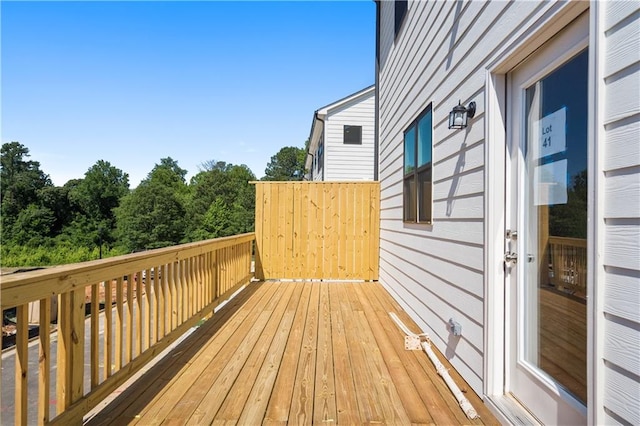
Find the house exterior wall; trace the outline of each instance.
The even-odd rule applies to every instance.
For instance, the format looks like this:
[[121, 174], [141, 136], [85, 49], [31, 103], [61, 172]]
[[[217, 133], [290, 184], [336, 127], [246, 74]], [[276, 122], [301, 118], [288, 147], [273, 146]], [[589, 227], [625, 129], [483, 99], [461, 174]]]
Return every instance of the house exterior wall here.
[[[325, 123], [324, 133], [325, 145], [325, 170], [324, 181], [373, 180], [374, 156], [374, 121], [375, 105], [374, 90], [365, 95], [334, 110], [329, 110]], [[343, 125], [362, 126], [362, 144], [345, 144], [343, 140]]]
[[[488, 189], [484, 178], [493, 172], [487, 169], [487, 129], [494, 124], [487, 119], [488, 76], [491, 65], [504, 46], [531, 37], [525, 30], [548, 25], [562, 5], [552, 2], [411, 2], [399, 33], [394, 35], [394, 1], [380, 1], [378, 94], [379, 98], [379, 170], [381, 185], [381, 213], [380, 280], [478, 394], [484, 394], [486, 375], [487, 244], [485, 204]], [[593, 335], [590, 347], [592, 386], [601, 385], [602, 390], [593, 390], [597, 414], [590, 414], [592, 421], [640, 423], [640, 175], [640, 117], [639, 2], [593, 2], [590, 46], [596, 58], [598, 72], [592, 83], [598, 98], [591, 122], [594, 133], [595, 193], [594, 226], [596, 243], [592, 279], [595, 300], [590, 303]], [[403, 219], [403, 132], [432, 101], [433, 112], [433, 224], [404, 224]], [[475, 100], [478, 109], [468, 128], [458, 132], [447, 128], [448, 113], [460, 100], [463, 105]], [[462, 324], [463, 336], [453, 337], [447, 325], [450, 317]]]
[[[484, 100], [485, 70], [480, 65], [489, 59], [497, 44], [541, 6], [534, 2], [523, 2], [516, 7], [511, 2], [410, 2], [403, 26], [394, 41], [394, 3], [382, 1], [381, 6], [380, 40], [381, 50], [379, 84], [379, 122], [381, 199], [381, 249], [380, 280], [430, 335], [433, 342], [447, 357], [477, 393], [483, 394], [484, 280], [483, 212], [484, 208]], [[405, 225], [402, 220], [403, 191], [402, 180], [403, 154], [403, 132], [428, 104], [433, 101], [433, 225]], [[448, 113], [459, 99], [466, 105], [471, 98], [476, 101], [477, 109], [473, 124], [461, 132], [448, 131]], [[453, 317], [463, 328], [462, 337], [453, 338], [446, 324]]]
[[604, 385], [603, 394], [603, 413], [606, 423], [617, 423], [622, 420], [632, 424], [640, 424], [640, 277], [640, 2], [603, 2], [600, 6], [601, 10], [598, 35], [602, 52], [600, 57], [602, 102], [603, 109], [601, 117], [602, 159], [603, 192], [602, 197], [603, 223], [604, 247], [602, 264], [599, 269], [604, 271], [603, 314], [604, 324], [602, 348]]

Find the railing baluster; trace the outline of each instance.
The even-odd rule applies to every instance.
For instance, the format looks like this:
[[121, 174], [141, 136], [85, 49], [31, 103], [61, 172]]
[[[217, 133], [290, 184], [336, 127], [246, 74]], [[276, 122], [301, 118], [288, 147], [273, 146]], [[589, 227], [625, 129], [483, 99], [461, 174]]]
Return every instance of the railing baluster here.
[[[114, 361], [115, 367], [115, 372], [119, 371], [122, 367], [123, 363], [123, 341], [124, 337], [123, 328], [125, 323], [124, 314], [124, 306], [123, 288], [124, 282], [123, 278], [119, 276], [116, 282], [116, 314], [115, 337], [115, 357]], [[127, 281], [129, 281], [130, 276], [127, 276]]]
[[39, 364], [38, 387], [38, 424], [45, 424], [49, 421], [50, 413], [49, 407], [50, 395], [50, 332], [51, 310], [51, 298], [48, 297], [40, 300], [39, 325]]
[[154, 308], [153, 317], [154, 318], [153, 325], [153, 329], [154, 329], [152, 342], [154, 343], [161, 339], [160, 334], [160, 326], [161, 318], [160, 311], [161, 307], [160, 298], [160, 272], [158, 267], [156, 265], [153, 281], [153, 285], [154, 297], [149, 299], [150, 303], [153, 301]]
[[16, 325], [15, 368], [15, 425], [26, 425], [28, 412], [28, 376], [28, 333], [29, 329], [28, 318], [28, 304], [17, 306]]
[[136, 282], [135, 303], [135, 327], [134, 348], [132, 356], [132, 359], [135, 359], [141, 352], [142, 341], [143, 337], [142, 332], [142, 317], [143, 299], [142, 295], [143, 291], [143, 280], [148, 279], [149, 274], [147, 270], [146, 274], [147, 276], [145, 279], [142, 272], [138, 275], [138, 278]]
[[141, 279], [140, 273], [136, 273], [129, 276], [133, 278], [133, 282], [129, 280], [127, 287], [127, 304], [126, 327], [125, 352], [125, 356], [124, 365], [128, 364], [131, 360], [133, 356], [133, 312], [134, 308], [133, 297], [133, 290], [135, 283]]
[[165, 329], [165, 322], [167, 318], [167, 308], [165, 300], [164, 283], [164, 277], [161, 275], [162, 269], [161, 265], [156, 268], [156, 274], [154, 278], [158, 283], [158, 303], [160, 306], [159, 310], [160, 312], [160, 317], [158, 320], [158, 340], [163, 338], [166, 334]]
[[193, 256], [187, 260], [187, 285], [189, 289], [189, 300], [187, 314], [187, 318], [189, 318], [194, 314], [195, 310], [194, 308], [195, 304], [195, 289], [193, 285]]
[[113, 323], [112, 325], [113, 318], [112, 311], [113, 313], [112, 298], [112, 280], [108, 280], [104, 282], [105, 296], [105, 304], [104, 311], [105, 315], [104, 332], [104, 341], [103, 345], [104, 353], [104, 372], [103, 374], [104, 380], [111, 376], [112, 362], [112, 339]]
[[[143, 351], [152, 344], [154, 343], [155, 333], [152, 334], [152, 325], [151, 320], [157, 313], [157, 306], [154, 302], [156, 294], [153, 290], [153, 286], [156, 279], [155, 275], [157, 271], [154, 269], [152, 273], [150, 269], [146, 269], [146, 278], [144, 282], [144, 297], [140, 296], [140, 301], [144, 314], [141, 326], [146, 333], [142, 333], [142, 328], [140, 331], [143, 344], [141, 344], [141, 351]], [[155, 324], [155, 320], [154, 318], [153, 324]]]
[[91, 357], [90, 364], [90, 381], [91, 389], [94, 389], [99, 383], [99, 293], [98, 284], [91, 285], [91, 317], [90, 356]]
[[71, 335], [71, 367], [72, 371], [71, 384], [71, 403], [78, 401], [84, 394], [84, 375], [85, 353], [85, 289], [82, 287], [71, 292], [71, 300], [72, 304], [71, 315], [72, 324]]
[[202, 276], [203, 260], [202, 255], [199, 255], [195, 258], [196, 262], [196, 272], [195, 270], [196, 275], [198, 294], [198, 312], [202, 310], [204, 306], [204, 295], [203, 291], [204, 289]]
[[177, 326], [177, 304], [175, 282], [175, 275], [174, 277], [175, 269], [175, 263], [172, 262], [167, 265], [167, 275], [169, 279], [170, 308], [171, 309], [170, 318], [170, 331], [173, 331]]
[[184, 260], [179, 260], [176, 264], [177, 271], [176, 272], [177, 285], [178, 307], [178, 325], [180, 325], [184, 322], [185, 314], [185, 296], [184, 271], [184, 267], [185, 263]]
[[71, 293], [62, 293], [59, 298], [58, 330], [57, 343], [57, 352], [56, 356], [57, 362], [57, 378], [56, 382], [57, 404], [57, 412], [62, 412], [69, 406], [70, 402], [71, 370]]

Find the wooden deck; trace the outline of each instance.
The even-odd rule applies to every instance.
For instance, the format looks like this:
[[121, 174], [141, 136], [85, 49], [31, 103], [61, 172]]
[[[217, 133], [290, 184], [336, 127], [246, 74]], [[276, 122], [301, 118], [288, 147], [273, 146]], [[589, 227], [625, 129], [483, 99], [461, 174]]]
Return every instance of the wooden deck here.
[[[379, 283], [275, 282], [256, 282], [251, 284], [132, 385], [88, 421], [90, 425], [117, 424], [207, 424], [218, 423], [259, 424], [351, 424], [374, 423], [399, 424], [421, 423], [450, 424], [497, 424], [496, 420], [471, 389], [466, 394], [482, 418], [476, 420], [468, 420], [423, 351], [405, 351], [403, 334], [387, 314], [394, 311], [413, 331], [419, 331]], [[452, 368], [449, 372], [463, 390], [468, 387]]]

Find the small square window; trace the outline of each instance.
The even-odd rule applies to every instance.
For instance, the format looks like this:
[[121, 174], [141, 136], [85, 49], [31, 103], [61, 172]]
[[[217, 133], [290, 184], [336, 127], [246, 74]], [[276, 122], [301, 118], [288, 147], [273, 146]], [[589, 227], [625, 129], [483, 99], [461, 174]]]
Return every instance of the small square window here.
[[362, 144], [362, 126], [344, 125], [344, 144]]

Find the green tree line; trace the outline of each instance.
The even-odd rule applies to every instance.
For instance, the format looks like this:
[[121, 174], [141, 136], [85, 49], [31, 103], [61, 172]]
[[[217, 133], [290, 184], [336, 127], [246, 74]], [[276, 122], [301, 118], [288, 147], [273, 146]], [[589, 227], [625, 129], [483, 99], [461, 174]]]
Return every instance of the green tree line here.
[[[0, 166], [0, 263], [2, 267], [19, 266], [44, 266], [84, 261], [184, 243], [254, 231], [255, 187], [248, 183], [257, 179], [247, 165], [236, 165], [220, 161], [208, 161], [202, 164], [197, 174], [187, 182], [187, 170], [181, 168], [176, 161], [169, 157], [160, 160], [136, 188], [130, 190], [128, 173], [101, 159], [88, 169], [83, 178], [71, 180], [61, 186], [54, 186], [50, 178], [41, 168], [39, 162], [30, 159], [29, 149], [18, 142], [2, 144]], [[286, 146], [272, 157], [265, 171], [264, 180], [301, 180], [304, 175], [305, 149]]]

